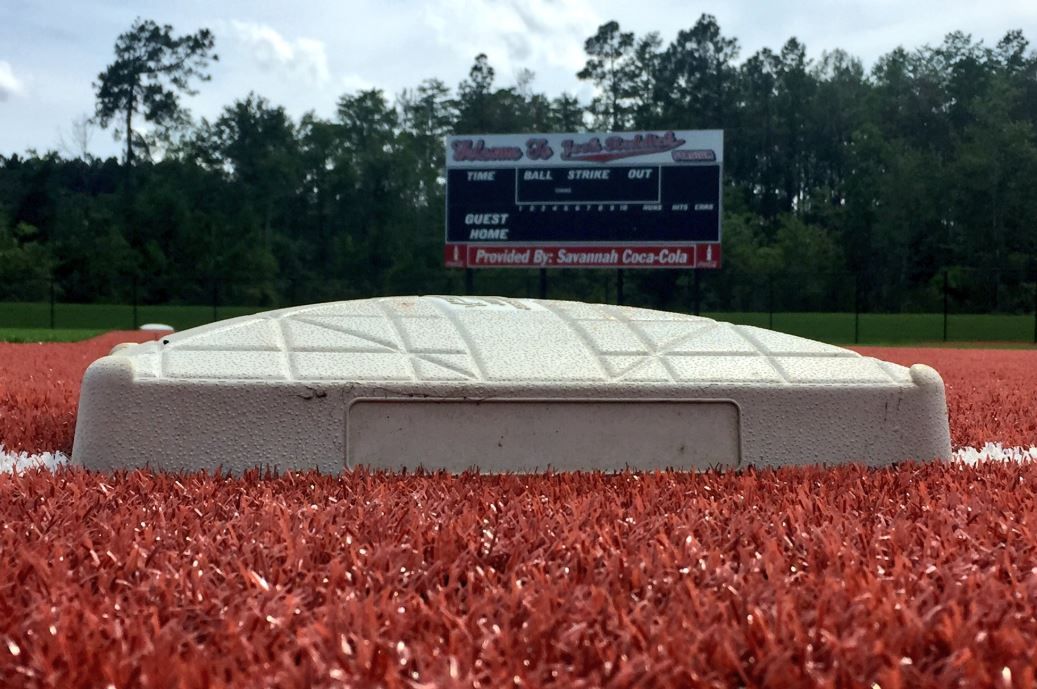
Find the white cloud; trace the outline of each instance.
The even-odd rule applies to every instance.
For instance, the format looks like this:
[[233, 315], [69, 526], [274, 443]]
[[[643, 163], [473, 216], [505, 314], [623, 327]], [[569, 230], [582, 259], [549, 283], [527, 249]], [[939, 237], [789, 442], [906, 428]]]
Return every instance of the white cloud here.
[[[380, 88], [384, 91], [386, 89], [385, 85], [379, 85], [365, 78], [355, 74], [345, 74], [339, 80], [339, 86], [343, 89], [350, 92]], [[393, 96], [392, 91], [386, 95]]]
[[16, 77], [11, 64], [5, 61], [0, 61], [0, 101], [6, 101], [10, 96], [21, 94], [24, 90], [23, 82]]
[[427, 5], [425, 12], [425, 22], [435, 33], [439, 44], [469, 60], [484, 51], [501, 76], [515, 75], [520, 68], [550, 68], [574, 72], [582, 68], [586, 58], [583, 52], [584, 40], [595, 32], [602, 20], [587, 0], [573, 0], [569, 2], [554, 2], [550, 0], [486, 0], [482, 2], [471, 2], [467, 0], [448, 0]]
[[266, 69], [283, 71], [288, 76], [294, 79], [301, 79], [312, 85], [324, 85], [330, 80], [330, 73], [325, 42], [312, 38], [302, 37], [289, 40], [269, 25], [235, 20], [230, 23], [230, 34], [250, 49], [253, 57], [260, 66]]

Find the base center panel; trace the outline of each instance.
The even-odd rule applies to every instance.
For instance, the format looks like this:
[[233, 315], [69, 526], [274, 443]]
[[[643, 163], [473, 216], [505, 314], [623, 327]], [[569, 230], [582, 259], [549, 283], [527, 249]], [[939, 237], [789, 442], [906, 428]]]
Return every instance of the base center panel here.
[[348, 409], [346, 424], [346, 466], [393, 470], [422, 468], [458, 472], [477, 466], [488, 472], [532, 472], [554, 467], [582, 470], [621, 470], [629, 466], [642, 470], [673, 468], [683, 469], [734, 468], [740, 464], [741, 450], [739, 407], [728, 400], [415, 400], [357, 399]]

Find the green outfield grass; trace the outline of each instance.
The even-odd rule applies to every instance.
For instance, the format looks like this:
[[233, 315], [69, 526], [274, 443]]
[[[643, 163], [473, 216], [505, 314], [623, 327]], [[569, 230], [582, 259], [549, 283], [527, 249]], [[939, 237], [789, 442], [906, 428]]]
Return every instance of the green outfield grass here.
[[73, 342], [88, 339], [106, 332], [105, 330], [87, 329], [60, 329], [38, 328], [14, 328], [0, 327], [0, 342], [32, 343], [37, 342]]
[[[55, 303], [54, 314], [55, 331], [50, 329], [51, 316], [49, 303], [6, 302], [0, 304], [0, 341], [69, 341], [86, 338], [104, 331], [133, 329], [133, 308], [127, 305]], [[851, 344], [855, 342], [855, 319], [853, 313], [767, 312], [709, 312], [702, 315], [721, 320], [767, 328], [835, 344]], [[859, 344], [914, 344], [943, 342], [943, 314], [860, 314], [857, 326]], [[1035, 318], [1031, 315], [998, 315], [952, 314], [948, 320], [948, 343], [1006, 343], [1033, 344]], [[181, 330], [211, 322], [265, 310], [259, 307], [220, 307], [215, 310], [210, 306], [138, 306], [137, 324], [152, 322], [165, 323]]]
[[[133, 307], [129, 305], [109, 304], [79, 304], [57, 303], [54, 309], [54, 325], [61, 329], [128, 330], [134, 327]], [[219, 307], [214, 311], [212, 306], [162, 305], [158, 306], [139, 306], [137, 310], [137, 324], [158, 323], [169, 324], [179, 331], [214, 321], [267, 310], [260, 307]], [[51, 322], [49, 303], [13, 302], [0, 303], [0, 328], [49, 328]]]
[[[766, 312], [748, 313], [715, 312], [702, 314], [715, 319], [762, 327], [835, 344], [851, 344], [855, 342], [855, 318], [853, 313], [776, 313], [771, 316]], [[859, 344], [903, 344], [934, 343], [943, 342], [943, 314], [910, 313], [906, 314], [859, 314]], [[1003, 342], [1034, 343], [1034, 317], [1030, 315], [951, 314], [948, 318], [947, 342]]]

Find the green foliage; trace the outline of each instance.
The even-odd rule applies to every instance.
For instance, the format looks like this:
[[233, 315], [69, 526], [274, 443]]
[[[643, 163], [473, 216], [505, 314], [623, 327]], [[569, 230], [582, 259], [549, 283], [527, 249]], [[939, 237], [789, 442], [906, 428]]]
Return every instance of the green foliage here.
[[133, 115], [138, 114], [157, 127], [164, 128], [179, 122], [183, 116], [178, 99], [178, 93], [195, 94], [190, 85], [193, 79], [208, 80], [206, 69], [210, 61], [218, 58], [213, 52], [214, 37], [208, 29], [178, 37], [173, 36], [171, 25], [157, 25], [154, 21], [138, 18], [129, 30], [118, 37], [115, 46], [115, 61], [99, 74], [94, 86], [97, 100], [95, 117], [102, 127], [108, 127], [117, 117], [126, 141], [127, 164], [132, 164], [134, 140]]
[[[614, 130], [621, 130], [631, 124], [631, 114], [634, 109], [635, 89], [639, 75], [643, 76], [636, 61], [635, 38], [633, 32], [622, 32], [617, 21], [610, 21], [600, 26], [595, 35], [587, 39], [584, 47], [588, 57], [586, 65], [577, 75], [580, 79], [592, 81], [599, 93], [591, 103], [590, 110], [598, 127]], [[641, 51], [641, 58], [651, 55], [651, 45], [647, 51]]]
[[24, 300], [40, 299], [48, 293], [50, 276], [53, 265], [53, 261], [48, 247], [39, 241], [39, 232], [37, 228], [25, 222], [21, 222], [12, 227], [4, 215], [0, 212], [0, 285], [11, 285], [8, 289], [16, 298]]
[[[712, 15], [703, 15], [692, 28], [679, 31], [675, 39], [659, 56], [658, 69], [660, 85], [651, 95], [663, 113], [663, 121], [684, 121], [688, 128], [723, 128], [729, 125], [729, 118], [733, 111], [735, 91], [738, 85], [734, 62], [739, 53], [738, 40], [724, 37], [716, 20]], [[647, 123], [639, 126], [661, 126]]]

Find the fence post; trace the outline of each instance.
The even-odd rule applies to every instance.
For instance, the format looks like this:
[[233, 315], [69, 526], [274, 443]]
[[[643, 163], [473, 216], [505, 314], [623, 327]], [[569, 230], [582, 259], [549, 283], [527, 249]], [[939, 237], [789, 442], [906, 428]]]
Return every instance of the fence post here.
[[773, 330], [774, 304], [774, 285], [773, 274], [768, 275], [768, 329]]
[[132, 282], [132, 310], [133, 330], [137, 330], [139, 328], [138, 305], [138, 278], [134, 274]]
[[56, 326], [55, 319], [55, 282], [52, 276], [49, 285], [49, 315], [50, 329], [54, 330]]
[[547, 271], [545, 268], [539, 269], [539, 299], [547, 299], [548, 289], [548, 280]]
[[948, 271], [945, 269], [943, 273], [943, 341], [948, 342], [948, 310], [949, 312], [948, 300], [949, 282]]
[[854, 272], [854, 344], [859, 344], [860, 304], [860, 295], [859, 274]]

